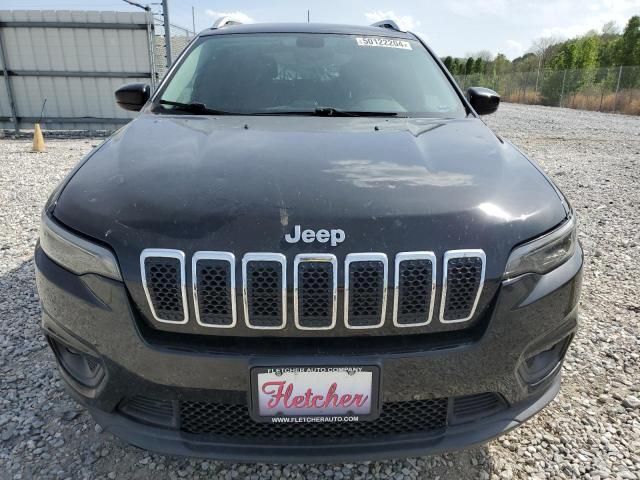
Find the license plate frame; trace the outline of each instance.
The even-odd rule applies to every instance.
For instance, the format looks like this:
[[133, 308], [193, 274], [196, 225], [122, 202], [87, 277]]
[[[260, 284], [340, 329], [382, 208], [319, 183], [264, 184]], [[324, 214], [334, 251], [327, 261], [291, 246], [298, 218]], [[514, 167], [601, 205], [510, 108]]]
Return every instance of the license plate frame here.
[[[265, 423], [331, 423], [350, 422], [373, 421], [380, 417], [380, 367], [376, 365], [315, 365], [258, 366], [250, 368], [250, 400], [249, 409], [251, 418], [256, 422]], [[273, 374], [278, 370], [282, 371], [285, 379], [289, 371], [299, 369], [323, 369], [327, 372], [335, 371], [340, 368], [340, 372], [360, 369], [360, 373], [371, 372], [370, 407], [369, 413], [340, 414], [336, 413], [311, 413], [296, 415], [281, 414], [273, 415], [262, 415], [260, 411], [259, 386], [259, 374]], [[279, 417], [294, 419], [287, 422], [272, 419]], [[315, 372], [304, 372], [312, 374]]]

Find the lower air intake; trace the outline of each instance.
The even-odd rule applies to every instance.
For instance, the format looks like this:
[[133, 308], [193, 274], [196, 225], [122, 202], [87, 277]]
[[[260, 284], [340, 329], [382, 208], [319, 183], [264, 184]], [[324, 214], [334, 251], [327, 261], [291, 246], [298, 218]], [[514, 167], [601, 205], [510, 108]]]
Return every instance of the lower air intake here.
[[507, 406], [502, 396], [496, 393], [488, 392], [479, 394], [458, 397], [454, 398], [453, 413], [450, 423], [465, 423], [477, 420], [498, 412]]
[[119, 411], [125, 415], [140, 421], [151, 424], [171, 427], [176, 425], [175, 416], [174, 402], [170, 400], [163, 400], [145, 396], [134, 396], [123, 401], [118, 407]]
[[367, 438], [391, 435], [421, 433], [445, 429], [447, 421], [448, 398], [384, 403], [380, 418], [371, 422], [334, 423], [257, 423], [250, 417], [247, 405], [184, 401], [180, 405], [181, 430], [194, 434], [204, 434], [222, 437], [269, 440], [278, 439], [301, 440], [309, 439], [330, 441], [348, 438]]

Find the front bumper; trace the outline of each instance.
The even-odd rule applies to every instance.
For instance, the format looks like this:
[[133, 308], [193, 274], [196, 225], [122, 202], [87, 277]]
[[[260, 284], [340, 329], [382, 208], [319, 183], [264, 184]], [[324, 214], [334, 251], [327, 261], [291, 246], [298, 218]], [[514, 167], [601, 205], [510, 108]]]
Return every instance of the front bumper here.
[[560, 377], [556, 376], [550, 386], [540, 395], [512, 406], [496, 414], [470, 424], [447, 427], [446, 432], [407, 436], [403, 438], [395, 438], [391, 436], [327, 444], [269, 443], [233, 442], [204, 437], [200, 438], [181, 434], [176, 431], [140, 424], [120, 415], [89, 408], [95, 420], [108, 431], [136, 446], [161, 453], [204, 457], [233, 462], [298, 463], [328, 463], [346, 461], [364, 461], [391, 458], [429, 455], [467, 448], [484, 443], [519, 426], [553, 400], [560, 388]]
[[[297, 347], [285, 352], [279, 344], [271, 349], [263, 345], [258, 352], [218, 343], [196, 345], [185, 343], [171, 345], [155, 343], [142, 332], [125, 287], [120, 283], [94, 275], [76, 276], [54, 263], [40, 250], [36, 250], [37, 282], [43, 309], [43, 326], [45, 333], [53, 342], [90, 357], [100, 365], [100, 375], [92, 382], [81, 382], [61, 363], [61, 372], [75, 397], [89, 409], [98, 423], [134, 445], [166, 453], [199, 456], [232, 461], [305, 462], [359, 460], [428, 454], [464, 448], [486, 441], [519, 425], [549, 403], [559, 390], [561, 362], [577, 327], [577, 306], [581, 282], [582, 252], [579, 248], [573, 258], [559, 268], [544, 276], [529, 276], [503, 283], [491, 309], [486, 329], [478, 339], [443, 346], [430, 343], [428, 336], [420, 336], [403, 348], [370, 348], [366, 339], [354, 340], [349, 346], [303, 351]], [[198, 435], [181, 431], [179, 418], [163, 427], [122, 414], [121, 405], [132, 397], [141, 396], [172, 402], [194, 401], [230, 404], [246, 404], [249, 393], [249, 370], [255, 366], [316, 365], [379, 365], [381, 370], [381, 404], [408, 402], [426, 399], [450, 399], [449, 406], [457, 398], [489, 392], [504, 400], [503, 407], [475, 415], [471, 421], [458, 422], [449, 414], [443, 428], [426, 431], [324, 441], [312, 438], [274, 440], [216, 434]]]

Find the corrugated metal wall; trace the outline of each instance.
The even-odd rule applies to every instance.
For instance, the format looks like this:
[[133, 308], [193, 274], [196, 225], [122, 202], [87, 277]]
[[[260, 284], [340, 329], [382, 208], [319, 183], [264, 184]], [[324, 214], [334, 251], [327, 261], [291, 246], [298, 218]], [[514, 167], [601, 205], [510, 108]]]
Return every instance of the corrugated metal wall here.
[[152, 33], [146, 12], [37, 11], [0, 11], [0, 40], [6, 63], [3, 67], [0, 57], [0, 97], [0, 128], [13, 129], [12, 115], [7, 88], [7, 77], [14, 97], [14, 109], [21, 128], [31, 128], [40, 115], [43, 101], [47, 99], [43, 119], [45, 129], [114, 130], [136, 115], [117, 107], [113, 92], [124, 83], [135, 82], [151, 83], [152, 73], [150, 41]]

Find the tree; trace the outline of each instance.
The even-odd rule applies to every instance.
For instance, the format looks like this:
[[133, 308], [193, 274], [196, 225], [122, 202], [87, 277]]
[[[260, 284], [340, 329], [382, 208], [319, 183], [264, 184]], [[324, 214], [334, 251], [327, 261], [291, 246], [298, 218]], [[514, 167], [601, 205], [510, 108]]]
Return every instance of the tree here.
[[618, 26], [616, 22], [612, 20], [604, 24], [601, 30], [604, 37], [613, 37], [619, 35], [620, 33]]
[[492, 53], [488, 50], [481, 50], [475, 54], [475, 57], [482, 59], [483, 63], [490, 62], [493, 57]]
[[447, 56], [444, 60], [443, 62], [446, 68], [451, 72], [452, 72], [452, 70], [453, 60], [451, 56]]
[[513, 67], [515, 71], [522, 72], [528, 72], [537, 71], [539, 63], [539, 59], [537, 55], [532, 52], [527, 52], [523, 56], [515, 58], [512, 62]]
[[557, 48], [557, 46], [562, 42], [556, 37], [551, 36], [549, 37], [541, 37], [533, 41], [530, 51], [539, 57], [540, 68], [545, 68], [545, 67]]
[[498, 75], [506, 73], [511, 71], [511, 63], [504, 54], [498, 53], [496, 57], [492, 63], [492, 67], [493, 73]]
[[593, 35], [576, 38], [568, 41], [561, 44], [554, 55], [549, 61], [549, 65], [557, 70], [572, 69], [592, 69], [597, 68], [598, 56], [600, 45], [600, 41], [598, 37]]
[[484, 63], [482, 58], [478, 57], [479, 58], [476, 58], [474, 62], [473, 73], [484, 73]]
[[469, 74], [473, 73], [474, 69], [474, 59], [473, 57], [469, 57], [466, 62], [465, 67], [465, 74]]
[[452, 62], [451, 73], [457, 75], [461, 74], [461, 63], [459, 59], [458, 58], [454, 58]]
[[625, 66], [640, 65], [640, 16], [637, 15], [630, 18], [619, 41], [617, 51], [616, 59], [618, 65]]

